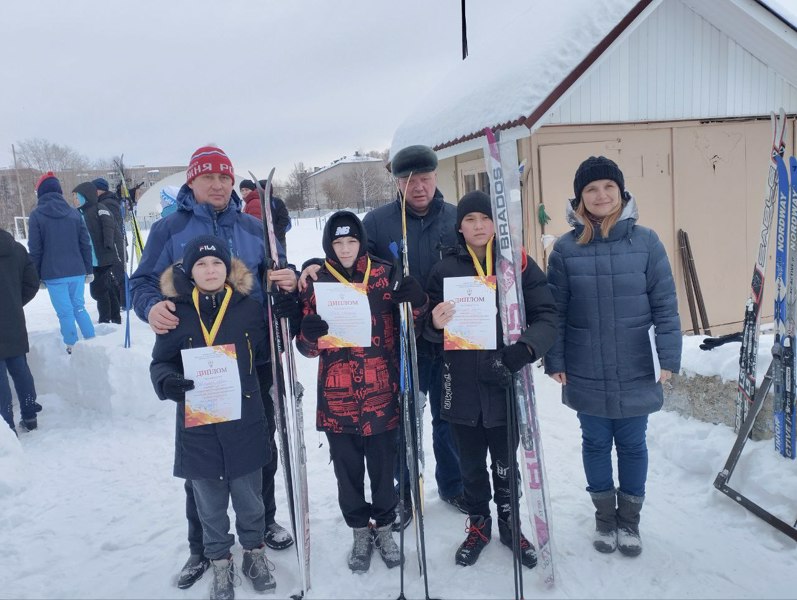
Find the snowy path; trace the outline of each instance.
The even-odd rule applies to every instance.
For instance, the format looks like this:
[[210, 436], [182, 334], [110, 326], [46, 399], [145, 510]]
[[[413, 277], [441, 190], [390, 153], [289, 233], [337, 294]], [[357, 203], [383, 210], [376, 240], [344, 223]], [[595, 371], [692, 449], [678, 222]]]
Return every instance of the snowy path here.
[[[40, 414], [40, 429], [17, 440], [9, 430], [0, 427], [0, 530], [5, 554], [0, 574], [0, 598], [207, 598], [208, 577], [184, 592], [174, 586], [176, 574], [186, 557], [183, 481], [172, 477], [174, 405], [156, 399], [147, 374], [153, 335], [145, 324], [133, 321], [133, 349], [122, 349], [123, 327], [102, 325], [95, 340], [79, 343], [72, 358], [65, 356], [58, 338], [56, 320], [45, 293], [39, 294], [27, 309], [32, 349], [30, 360], [44, 412]], [[554, 514], [555, 555], [558, 583], [552, 591], [543, 588], [535, 571], [525, 573], [526, 598], [797, 598], [797, 550], [794, 543], [716, 491], [711, 485], [734, 441], [732, 430], [662, 412], [652, 416], [649, 424], [650, 472], [646, 505], [642, 514], [643, 555], [635, 559], [597, 553], [591, 548], [592, 508], [585, 486], [580, 457], [580, 434], [575, 413], [560, 404], [558, 386], [539, 372], [537, 382], [546, 463]], [[305, 418], [311, 510], [313, 598], [396, 598], [399, 588], [399, 570], [388, 571], [376, 555], [367, 576], [353, 576], [345, 566], [351, 538], [337, 507], [335, 481], [325, 441], [314, 430], [316, 362], [299, 357], [300, 377], [306, 388]], [[430, 422], [426, 422], [426, 516], [431, 596], [441, 598], [507, 598], [513, 596], [511, 553], [495, 539], [474, 568], [455, 567], [452, 554], [464, 537], [464, 517], [438, 499], [433, 474]], [[749, 442], [732, 483], [785, 520], [797, 518], [797, 463], [778, 458], [769, 442]], [[298, 585], [294, 550], [268, 553], [276, 566], [277, 598], [287, 597]], [[316, 253], [318, 235], [311, 219], [289, 232], [291, 255], [296, 261]], [[406, 593], [409, 598], [424, 597], [410, 528]], [[278, 520], [287, 525], [282, 475], [277, 475]], [[259, 598], [247, 581], [235, 590], [238, 598]], [[240, 563], [240, 546], [233, 553]]]

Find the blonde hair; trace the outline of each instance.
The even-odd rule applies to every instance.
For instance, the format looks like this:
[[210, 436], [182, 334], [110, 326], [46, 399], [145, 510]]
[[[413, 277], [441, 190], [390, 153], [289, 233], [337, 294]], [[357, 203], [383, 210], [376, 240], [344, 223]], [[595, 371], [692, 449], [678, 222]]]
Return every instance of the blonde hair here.
[[[577, 241], [579, 245], [585, 245], [591, 242], [594, 236], [594, 226], [590, 217], [591, 215], [585, 207], [583, 200], [580, 200], [578, 205], [575, 210], [575, 214], [579, 216], [584, 225], [584, 228]], [[611, 230], [617, 223], [624, 207], [624, 202], [621, 200], [615, 211], [603, 218], [600, 225], [601, 233], [604, 238], [608, 237]]]

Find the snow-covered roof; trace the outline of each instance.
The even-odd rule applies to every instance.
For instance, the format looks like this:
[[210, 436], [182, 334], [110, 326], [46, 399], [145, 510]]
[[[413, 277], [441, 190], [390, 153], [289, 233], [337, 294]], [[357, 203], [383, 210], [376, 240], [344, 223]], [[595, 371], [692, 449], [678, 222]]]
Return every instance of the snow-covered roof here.
[[[397, 128], [391, 146], [391, 154], [410, 144], [425, 144], [439, 150], [481, 136], [484, 127], [524, 132], [536, 129], [553, 105], [567, 94], [590, 67], [622, 36], [628, 34], [661, 4], [662, 0], [537, 0], [507, 25], [502, 24], [489, 51], [473, 53], [445, 76], [440, 81]], [[786, 24], [786, 29], [797, 30], [797, 0], [692, 0], [683, 1], [697, 12], [699, 7], [716, 15], [735, 9], [742, 17], [734, 14], [735, 26], [745, 28], [745, 15], [771, 12], [770, 21]], [[770, 56], [782, 55], [782, 46], [775, 48], [770, 41], [764, 41]], [[791, 57], [783, 55], [784, 69]]]
[[331, 164], [319, 169], [310, 174], [309, 177], [313, 177], [313, 176], [328, 170], [342, 164], [352, 163], [373, 162], [383, 163], [383, 159], [369, 156], [359, 155], [355, 155], [353, 156], [345, 156], [332, 162]]

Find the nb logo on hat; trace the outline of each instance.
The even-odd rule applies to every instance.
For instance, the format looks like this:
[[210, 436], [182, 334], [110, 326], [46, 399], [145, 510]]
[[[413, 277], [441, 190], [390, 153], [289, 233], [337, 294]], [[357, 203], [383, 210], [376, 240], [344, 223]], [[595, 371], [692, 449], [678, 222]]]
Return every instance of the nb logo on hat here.
[[199, 251], [216, 251], [216, 249], [215, 245], [204, 245], [199, 247]]
[[346, 225], [348, 226], [341, 226], [337, 227], [335, 234], [335, 236], [337, 236], [346, 235], [350, 233], [350, 226]]

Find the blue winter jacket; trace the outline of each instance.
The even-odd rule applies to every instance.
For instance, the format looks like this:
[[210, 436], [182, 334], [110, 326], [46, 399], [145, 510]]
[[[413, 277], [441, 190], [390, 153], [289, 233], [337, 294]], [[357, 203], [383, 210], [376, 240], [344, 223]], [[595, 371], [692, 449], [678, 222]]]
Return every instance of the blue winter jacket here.
[[624, 418], [645, 415], [659, 410], [663, 402], [662, 384], [655, 382], [653, 357], [648, 331], [651, 325], [655, 325], [655, 342], [661, 368], [677, 373], [680, 367], [682, 341], [676, 293], [672, 272], [664, 247], [654, 231], [636, 224], [638, 214], [635, 201], [632, 197], [627, 203], [619, 220], [605, 239], [597, 229], [595, 238], [587, 245], [578, 245], [577, 239], [584, 227], [573, 210], [568, 207], [568, 220], [575, 229], [557, 239], [548, 262], [548, 281], [559, 311], [559, 333], [557, 341], [545, 356], [545, 373], [566, 373], [567, 383], [562, 389], [563, 402], [575, 410], [589, 415], [610, 418]]
[[[211, 205], [197, 203], [189, 186], [184, 184], [178, 194], [176, 201], [178, 208], [176, 212], [155, 222], [149, 234], [139, 266], [131, 277], [130, 284], [134, 310], [140, 319], [146, 321], [150, 308], [164, 298], [159, 288], [159, 277], [169, 266], [182, 259], [185, 244], [199, 235], [212, 234], [226, 240], [232, 256], [238, 257], [259, 280], [265, 264], [265, 250], [262, 222], [241, 212], [241, 202], [234, 190], [227, 208], [217, 213]], [[261, 285], [256, 285], [252, 291], [252, 297], [263, 303], [263, 293]], [[284, 251], [279, 246], [280, 259], [285, 260]]]
[[89, 233], [83, 220], [77, 209], [69, 205], [62, 194], [55, 192], [47, 192], [39, 198], [37, 206], [30, 215], [28, 249], [41, 280], [47, 280], [84, 275], [92, 272], [92, 254]]

